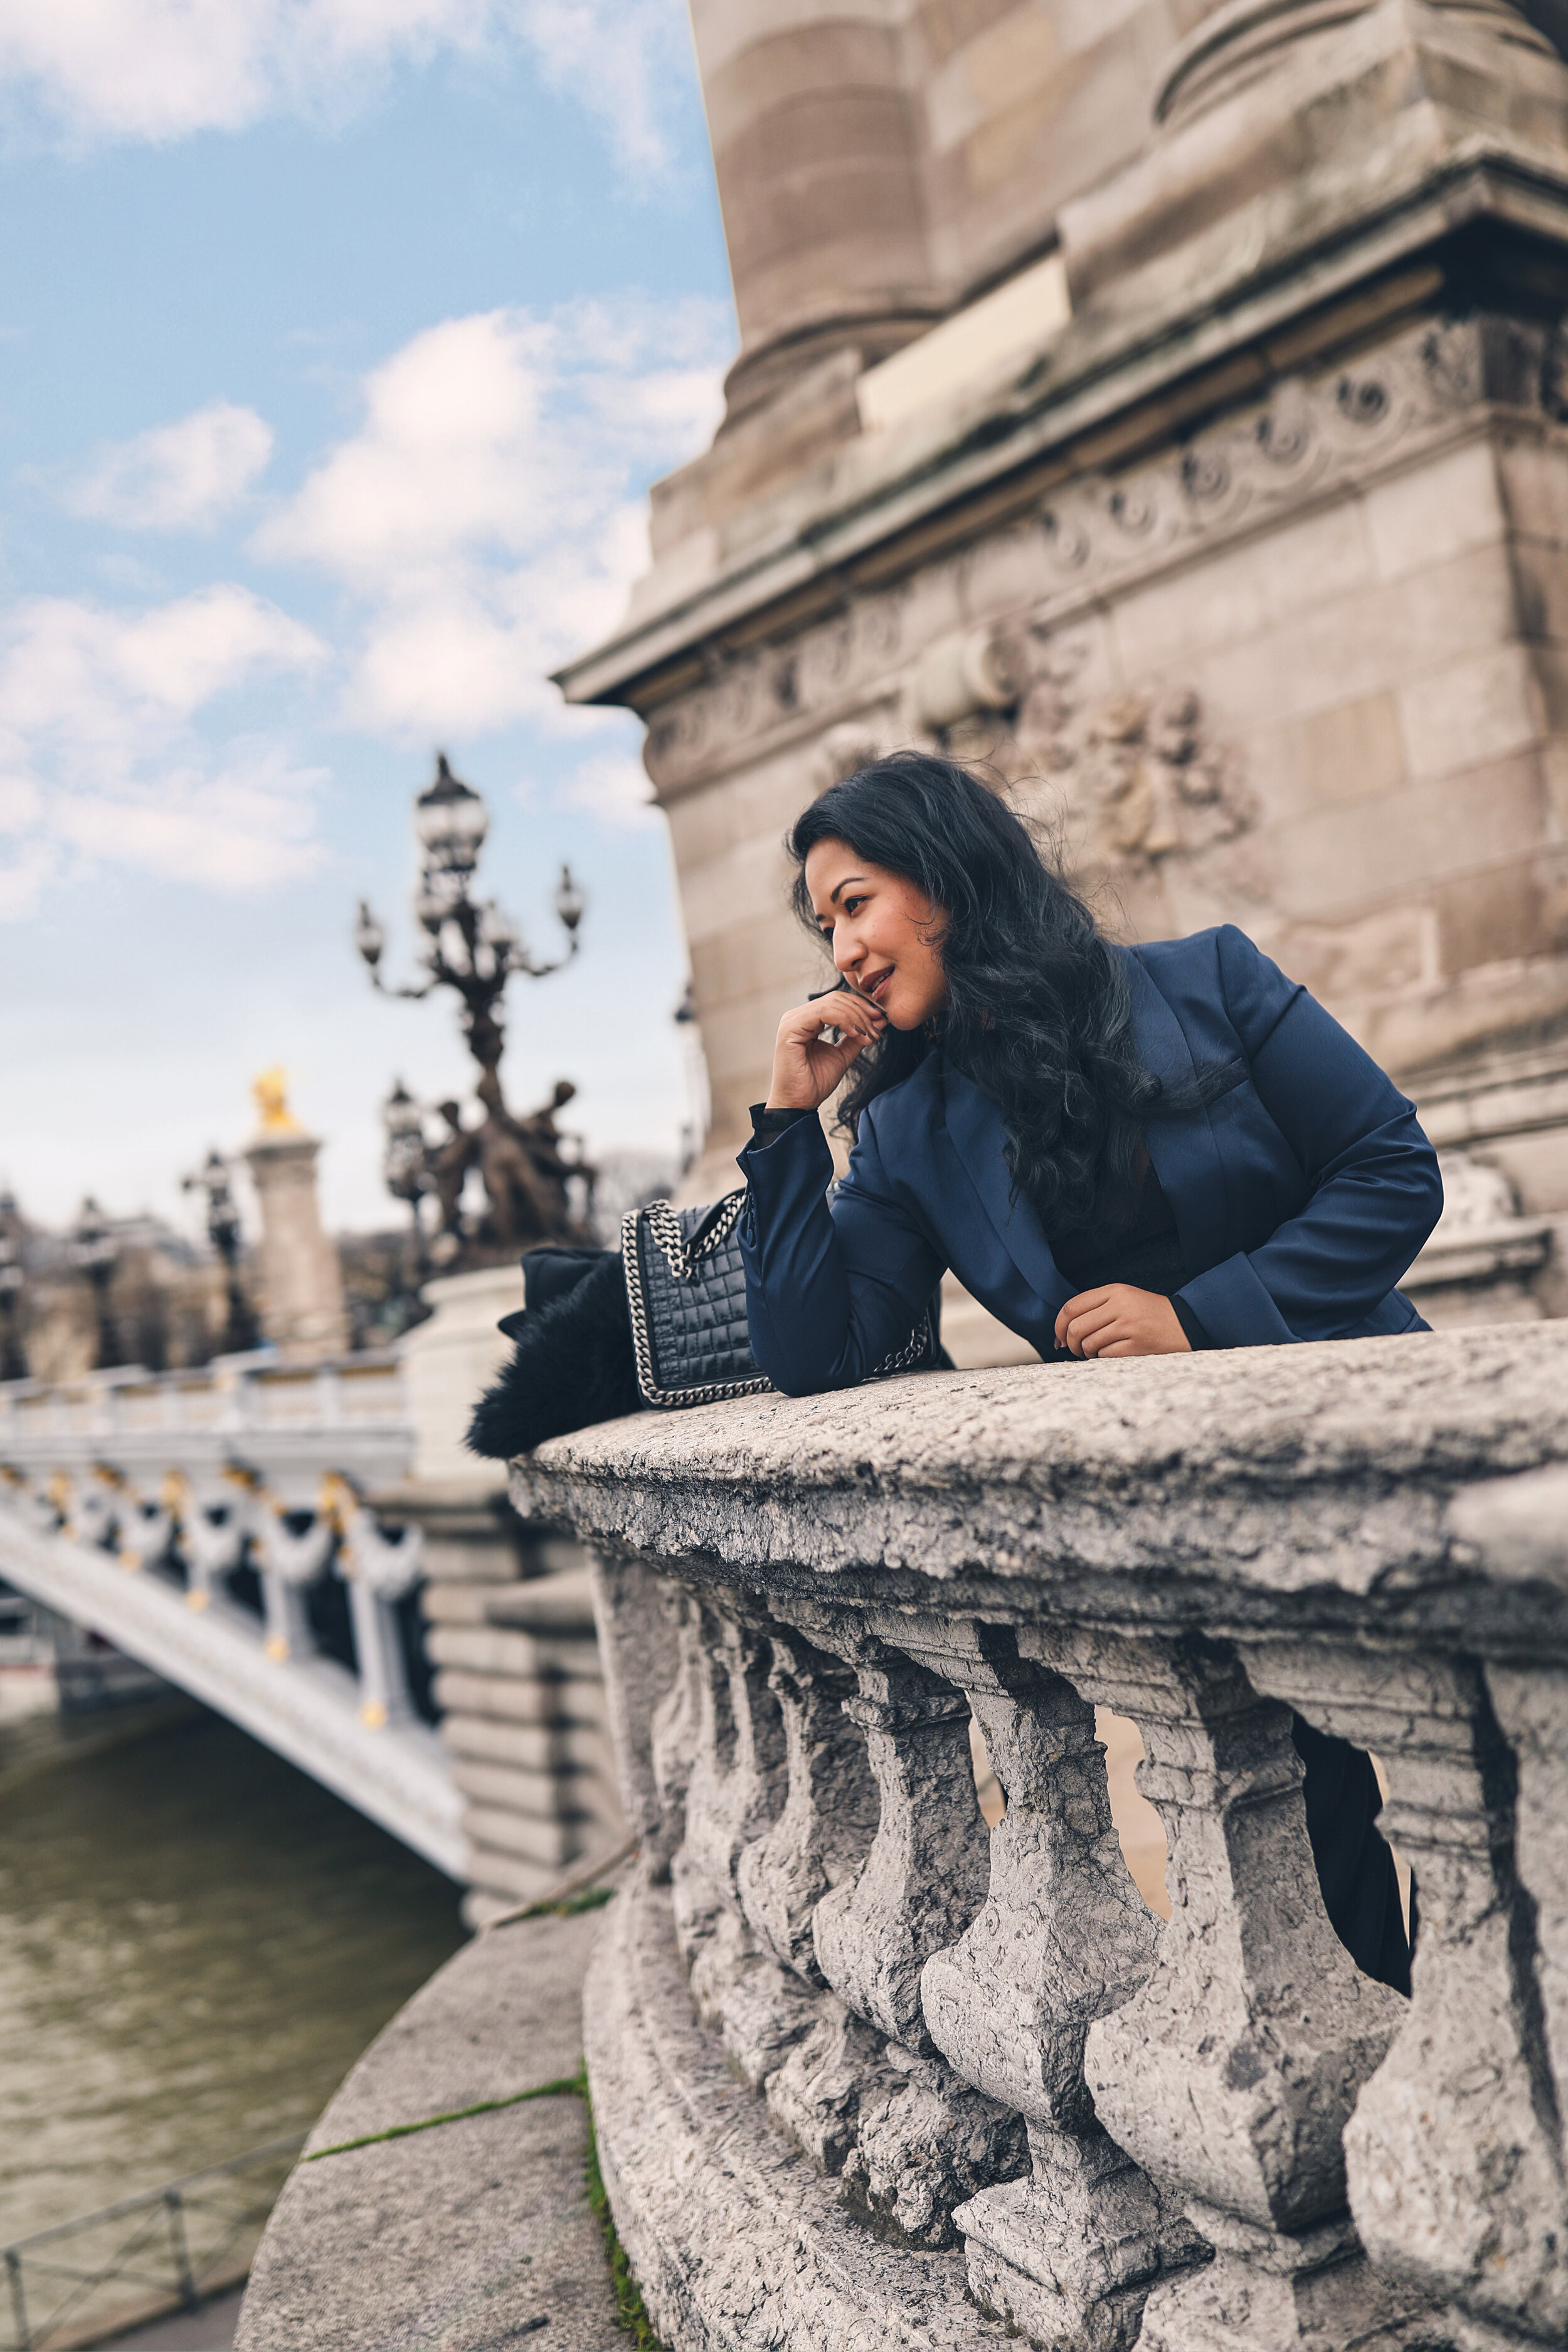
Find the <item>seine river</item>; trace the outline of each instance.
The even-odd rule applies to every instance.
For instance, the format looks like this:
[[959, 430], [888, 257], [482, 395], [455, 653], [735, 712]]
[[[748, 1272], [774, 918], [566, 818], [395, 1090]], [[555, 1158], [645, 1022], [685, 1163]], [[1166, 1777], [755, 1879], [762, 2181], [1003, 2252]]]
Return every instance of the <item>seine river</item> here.
[[308, 2125], [374, 2033], [462, 1939], [458, 1888], [382, 1832], [222, 1719], [174, 1702], [132, 1719], [100, 1717], [0, 1728], [0, 2243], [146, 2189]]

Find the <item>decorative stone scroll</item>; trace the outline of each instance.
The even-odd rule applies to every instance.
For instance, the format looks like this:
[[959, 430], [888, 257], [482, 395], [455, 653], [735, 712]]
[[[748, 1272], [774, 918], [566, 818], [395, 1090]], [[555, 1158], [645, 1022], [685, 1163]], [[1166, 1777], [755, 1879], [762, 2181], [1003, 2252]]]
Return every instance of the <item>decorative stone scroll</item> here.
[[[1548, 2352], [1564, 2330], [1563, 2061], [1568, 2040], [1568, 1435], [1563, 1330], [1540, 1325], [1104, 1366], [919, 1376], [837, 1398], [762, 1398], [554, 1442], [514, 1473], [515, 1500], [600, 1547], [604, 1592], [675, 1592], [682, 1653], [647, 1732], [666, 1819], [595, 1963], [586, 2041], [606, 2181], [656, 2321], [673, 2341], [796, 2347], [1030, 2344], [1060, 2352]], [[1378, 1756], [1392, 1785], [1383, 1825], [1415, 1872], [1420, 1925], [1411, 2002], [1360, 1973], [1328, 1921], [1308, 1840], [1290, 1711]], [[1094, 1706], [1132, 1718], [1146, 1751], [1137, 1777], [1165, 1826], [1170, 1921], [1152, 1917], [1120, 1855]], [[970, 1725], [979, 1725], [1006, 1808], [989, 1833], [977, 1816]]]

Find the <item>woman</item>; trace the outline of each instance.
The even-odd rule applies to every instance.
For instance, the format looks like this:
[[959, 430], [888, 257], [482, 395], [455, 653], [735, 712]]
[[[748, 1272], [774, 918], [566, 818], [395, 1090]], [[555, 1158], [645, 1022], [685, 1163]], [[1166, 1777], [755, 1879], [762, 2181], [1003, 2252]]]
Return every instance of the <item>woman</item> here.
[[[1044, 866], [1026, 828], [992, 793], [953, 762], [911, 752], [879, 761], [834, 786], [802, 814], [790, 837], [798, 912], [830, 944], [841, 987], [785, 1013], [779, 1026], [770, 1089], [741, 1161], [749, 1187], [742, 1237], [752, 1353], [778, 1388], [796, 1395], [863, 1380], [910, 1336], [947, 1267], [982, 1304], [1047, 1357], [1109, 1358], [1426, 1329], [1395, 1285], [1436, 1223], [1443, 1198], [1436, 1158], [1408, 1103], [1341, 1026], [1232, 927], [1126, 950], [1104, 940], [1084, 904]], [[1378, 1795], [1369, 1759], [1297, 1720], [1309, 1825], [1330, 1917], [1363, 1969], [1408, 1990], [1408, 1957], [1390, 1853], [1372, 1824]], [[815, 1111], [853, 1070], [842, 1114], [855, 1139], [847, 1176], [829, 1195], [832, 1160]]]

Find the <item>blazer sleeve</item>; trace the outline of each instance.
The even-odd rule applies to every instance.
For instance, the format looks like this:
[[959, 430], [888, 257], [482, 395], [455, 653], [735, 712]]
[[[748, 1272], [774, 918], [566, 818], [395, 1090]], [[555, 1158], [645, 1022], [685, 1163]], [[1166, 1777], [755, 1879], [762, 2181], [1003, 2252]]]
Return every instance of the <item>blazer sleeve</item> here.
[[864, 1379], [909, 1337], [945, 1268], [931, 1239], [898, 1197], [881, 1165], [870, 1111], [864, 1116], [847, 1174], [829, 1196], [834, 1161], [817, 1118], [800, 1118], [764, 1144], [754, 1139], [738, 1158], [749, 1188], [739, 1234], [745, 1275], [752, 1353], [776, 1388], [792, 1396], [851, 1385]]
[[1362, 1324], [1397, 1285], [1437, 1222], [1444, 1196], [1436, 1156], [1408, 1102], [1377, 1065], [1302, 986], [1293, 983], [1234, 926], [1218, 932], [1219, 971], [1227, 1011], [1244, 1049], [1256, 1094], [1299, 1162], [1311, 1192], [1302, 1210], [1279, 1225], [1261, 1247], [1232, 1256], [1184, 1286], [1181, 1294], [1219, 1346], [1333, 1339]]

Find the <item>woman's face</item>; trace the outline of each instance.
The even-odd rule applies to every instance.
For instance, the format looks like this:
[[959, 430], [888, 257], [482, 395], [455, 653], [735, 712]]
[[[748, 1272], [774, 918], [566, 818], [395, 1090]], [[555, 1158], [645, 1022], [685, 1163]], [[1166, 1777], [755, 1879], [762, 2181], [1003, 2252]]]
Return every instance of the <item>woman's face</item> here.
[[946, 919], [941, 909], [908, 879], [861, 858], [843, 842], [830, 838], [815, 845], [807, 854], [804, 869], [812, 904], [838, 970], [879, 1007], [893, 1028], [913, 1031], [946, 1003], [947, 982], [937, 945]]

